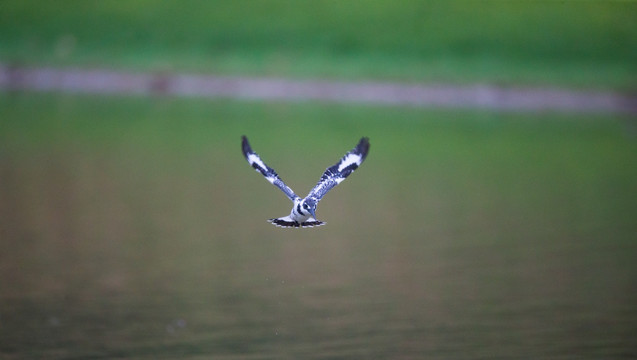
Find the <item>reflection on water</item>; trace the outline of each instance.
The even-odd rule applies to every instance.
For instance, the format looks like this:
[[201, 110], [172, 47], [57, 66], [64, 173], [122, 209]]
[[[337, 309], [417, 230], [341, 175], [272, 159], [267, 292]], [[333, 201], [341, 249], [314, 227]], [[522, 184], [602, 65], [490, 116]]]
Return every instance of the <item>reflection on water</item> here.
[[[487, 231], [467, 222], [454, 226], [440, 219], [426, 227], [387, 198], [402, 199], [399, 188], [385, 198], [387, 209], [371, 209], [364, 215], [325, 204], [321, 210], [332, 220], [324, 229], [286, 232], [270, 226], [262, 219], [251, 221], [243, 216], [248, 203], [269, 195], [240, 192], [244, 175], [228, 179], [215, 172], [215, 168], [233, 169], [232, 160], [204, 168], [197, 165], [210, 154], [190, 154], [186, 159], [118, 156], [61, 151], [24, 157], [4, 155], [1, 165], [0, 344], [1, 357], [66, 358], [160, 357], [243, 358], [570, 358], [636, 357], [637, 295], [634, 245], [621, 236], [615, 237], [557, 228], [553, 224], [519, 233], [508, 219], [505, 226]], [[359, 201], [366, 195], [351, 187], [340, 195]], [[347, 224], [340, 212], [352, 213]]]

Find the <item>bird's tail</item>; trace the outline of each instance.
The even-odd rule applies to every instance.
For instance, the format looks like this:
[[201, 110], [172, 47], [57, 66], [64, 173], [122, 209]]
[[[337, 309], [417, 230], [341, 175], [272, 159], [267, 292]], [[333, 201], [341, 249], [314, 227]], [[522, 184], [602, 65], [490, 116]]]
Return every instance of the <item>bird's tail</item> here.
[[313, 218], [309, 218], [308, 221], [300, 222], [294, 221], [288, 216], [285, 217], [270, 219], [267, 221], [278, 227], [287, 228], [302, 228], [315, 227], [320, 226], [325, 224], [325, 222], [319, 221]]

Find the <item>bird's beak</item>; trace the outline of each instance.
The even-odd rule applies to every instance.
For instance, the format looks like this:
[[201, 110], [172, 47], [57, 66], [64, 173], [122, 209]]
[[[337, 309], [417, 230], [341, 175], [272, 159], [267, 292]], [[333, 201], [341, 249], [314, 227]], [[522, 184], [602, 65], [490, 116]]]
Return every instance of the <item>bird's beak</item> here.
[[313, 218], [316, 220], [316, 218], [315, 211], [311, 209], [310, 208], [310, 212]]

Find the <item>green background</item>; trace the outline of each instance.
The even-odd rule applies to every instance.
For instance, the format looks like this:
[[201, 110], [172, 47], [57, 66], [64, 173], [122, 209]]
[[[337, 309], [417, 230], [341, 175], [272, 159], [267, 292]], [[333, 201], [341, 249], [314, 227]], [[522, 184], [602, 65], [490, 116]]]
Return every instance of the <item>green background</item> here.
[[[8, 358], [211, 358], [229, 359], [310, 358], [615, 358], [636, 355], [634, 336], [637, 330], [637, 242], [637, 149], [635, 123], [631, 117], [602, 114], [435, 109], [310, 102], [211, 100], [151, 96], [95, 95], [3, 91], [0, 96], [0, 356]], [[554, 86], [581, 89], [635, 90], [637, 6], [629, 2], [342, 2], [332, 1], [292, 2], [10, 1], [0, 3], [0, 60], [5, 64], [124, 69], [324, 79]], [[371, 152], [363, 165], [321, 201], [316, 216], [328, 224], [317, 229], [288, 230], [272, 227], [265, 219], [289, 214], [290, 202], [247, 164], [240, 151], [240, 135], [247, 135], [255, 149], [299, 195], [305, 195], [327, 168], [365, 136], [370, 137]]]
[[613, 1], [400, 1], [328, 1], [282, 1], [164, 1], [64, 1], [52, 2], [30, 1], [4, 1], [0, 6], [0, 56], [6, 61], [68, 65], [122, 67], [165, 71], [186, 70], [217, 73], [358, 79], [396, 79], [404, 81], [495, 82], [507, 84], [560, 85], [626, 89], [634, 91], [637, 77], [637, 7], [633, 2]]

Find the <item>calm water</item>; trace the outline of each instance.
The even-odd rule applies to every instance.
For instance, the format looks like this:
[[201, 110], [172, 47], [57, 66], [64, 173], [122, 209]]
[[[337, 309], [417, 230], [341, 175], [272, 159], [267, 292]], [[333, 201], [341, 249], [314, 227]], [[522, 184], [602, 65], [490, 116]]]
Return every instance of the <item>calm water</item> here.
[[123, 155], [46, 154], [3, 158], [0, 191], [2, 224], [0, 262], [0, 354], [2, 358], [213, 358], [217, 359], [308, 358], [408, 359], [413, 358], [535, 358], [637, 358], [637, 246], [624, 234], [613, 234], [608, 227], [581, 223], [559, 211], [546, 217], [539, 211], [528, 217], [503, 216], [502, 227], [483, 227], [488, 215], [470, 211], [476, 218], [459, 216], [449, 221], [449, 208], [431, 210], [414, 205], [406, 211], [388, 198], [406, 199], [397, 188], [391, 194], [378, 194], [364, 215], [355, 213], [355, 205], [370, 197], [351, 186], [318, 209], [327, 226], [317, 229], [285, 231], [265, 223], [267, 217], [286, 214], [288, 205], [278, 193], [244, 192], [246, 186], [268, 185], [248, 169], [227, 181], [210, 166], [202, 169], [196, 154], [189, 164], [180, 159], [164, 170], [161, 160], [130, 159]]

